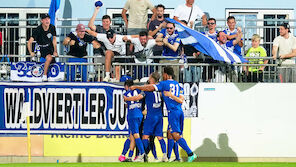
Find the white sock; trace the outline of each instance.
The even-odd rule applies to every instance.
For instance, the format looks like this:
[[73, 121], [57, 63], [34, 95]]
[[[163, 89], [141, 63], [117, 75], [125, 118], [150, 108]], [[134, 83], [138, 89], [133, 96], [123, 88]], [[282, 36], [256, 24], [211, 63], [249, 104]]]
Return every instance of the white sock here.
[[106, 72], [106, 77], [110, 77], [110, 72]]

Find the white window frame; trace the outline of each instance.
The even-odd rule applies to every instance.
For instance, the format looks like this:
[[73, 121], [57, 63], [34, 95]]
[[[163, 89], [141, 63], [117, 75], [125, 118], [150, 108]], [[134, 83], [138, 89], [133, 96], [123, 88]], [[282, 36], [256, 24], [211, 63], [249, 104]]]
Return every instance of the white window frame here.
[[[39, 14], [44, 13], [48, 13], [49, 8], [1, 8], [0, 14], [1, 13], [9, 14], [14, 13], [19, 14], [19, 19], [24, 21], [19, 21], [19, 26], [22, 27], [26, 26], [26, 21], [25, 21], [27, 18], [27, 14], [31, 13], [35, 14], [33, 13]], [[19, 35], [20, 39], [19, 52], [20, 55], [25, 55], [26, 53], [26, 45], [20, 45], [22, 44], [26, 44], [26, 28], [19, 28]]]

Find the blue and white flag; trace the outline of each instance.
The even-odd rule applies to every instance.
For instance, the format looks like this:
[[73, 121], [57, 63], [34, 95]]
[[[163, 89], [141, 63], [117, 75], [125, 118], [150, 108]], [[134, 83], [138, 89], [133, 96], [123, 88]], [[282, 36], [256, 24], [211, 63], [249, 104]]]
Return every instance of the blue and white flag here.
[[48, 14], [49, 14], [50, 18], [51, 18], [50, 23], [50, 24], [55, 25], [56, 19], [56, 14], [60, 6], [60, 1], [62, 0], [51, 0], [51, 2]]
[[249, 62], [242, 57], [242, 56], [238, 55], [227, 49], [223, 48], [210, 38], [199, 32], [186, 27], [173, 19], [167, 18], [166, 19], [170, 22], [175, 23], [176, 27], [179, 33], [179, 36], [181, 40], [184, 45], [191, 45], [201, 52], [212, 57], [214, 60], [223, 61], [229, 63], [240, 63]]

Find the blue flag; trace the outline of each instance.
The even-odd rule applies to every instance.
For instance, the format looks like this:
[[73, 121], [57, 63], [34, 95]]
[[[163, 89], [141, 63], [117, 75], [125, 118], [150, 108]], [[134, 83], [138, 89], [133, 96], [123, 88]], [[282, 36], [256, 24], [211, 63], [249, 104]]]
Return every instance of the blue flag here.
[[229, 63], [240, 63], [249, 62], [242, 57], [243, 56], [238, 55], [227, 49], [222, 48], [222, 47], [213, 40], [212, 39], [197, 31], [191, 29], [181, 24], [173, 19], [167, 18], [166, 19], [170, 22], [175, 23], [176, 27], [179, 33], [179, 36], [181, 40], [184, 45], [191, 45], [201, 52], [212, 57], [214, 60], [223, 61]]
[[48, 14], [49, 14], [51, 21], [50, 19], [50, 24], [55, 25], [56, 15], [56, 13], [60, 6], [60, 0], [51, 0], [51, 2]]

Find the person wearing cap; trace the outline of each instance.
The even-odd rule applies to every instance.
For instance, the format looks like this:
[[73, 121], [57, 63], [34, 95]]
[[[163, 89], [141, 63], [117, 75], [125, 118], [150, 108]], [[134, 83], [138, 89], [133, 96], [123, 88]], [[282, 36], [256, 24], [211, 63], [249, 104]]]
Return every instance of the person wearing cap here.
[[[63, 44], [65, 46], [70, 46], [70, 51], [69, 49], [68, 55], [74, 56], [76, 58], [71, 58], [70, 57], [69, 62], [87, 62], [87, 58], [82, 58], [87, 55], [87, 44], [89, 43], [93, 44], [94, 49], [95, 48], [99, 48], [100, 44], [95, 40], [95, 38], [88, 34], [86, 34], [85, 26], [82, 24], [78, 24], [76, 27], [76, 31], [72, 32], [64, 39]], [[75, 77], [76, 69], [72, 64], [70, 72], [68, 67], [67, 66], [67, 80], [74, 81], [75, 81]], [[83, 82], [87, 81], [87, 67], [83, 66], [81, 71], [81, 66], [78, 66], [81, 76]], [[68, 75], [70, 73], [71, 75], [71, 80], [69, 77], [70, 75]]]
[[34, 40], [40, 48], [41, 57], [41, 61], [45, 59], [44, 70], [43, 76], [42, 77], [42, 81], [48, 81], [47, 74], [50, 63], [54, 62], [54, 60], [53, 55], [54, 57], [58, 56], [57, 51], [56, 31], [55, 26], [50, 24], [50, 16], [47, 14], [41, 16], [41, 25], [39, 25], [33, 33], [28, 42], [28, 43], [27, 47], [29, 52], [32, 57], [36, 55], [32, 49], [32, 44]]
[[[280, 59], [282, 66], [285, 65], [293, 65], [295, 64], [296, 56], [296, 39], [290, 32], [290, 27], [288, 23], [283, 23], [279, 28], [280, 35], [274, 39], [272, 52], [273, 58], [275, 61], [278, 57]], [[289, 68], [279, 68], [279, 78], [281, 82], [296, 82], [296, 69], [294, 68], [290, 68], [287, 66]]]
[[[111, 80], [110, 74], [111, 64], [112, 59], [114, 56], [125, 55], [126, 53], [126, 44], [125, 42], [129, 39], [138, 37], [138, 35], [130, 35], [126, 36], [115, 34], [115, 32], [111, 29], [104, 34], [102, 33], [98, 33], [90, 30], [86, 30], [89, 34], [97, 38], [99, 41], [103, 42], [107, 49], [105, 53], [105, 70], [106, 74], [104, 79], [103, 80], [103, 81], [107, 82]], [[115, 69], [115, 81], [119, 81], [120, 77], [120, 66], [117, 66]], [[115, 58], [115, 61], [120, 62], [122, 62], [123, 59], [116, 60]]]

